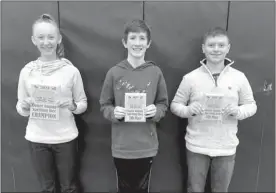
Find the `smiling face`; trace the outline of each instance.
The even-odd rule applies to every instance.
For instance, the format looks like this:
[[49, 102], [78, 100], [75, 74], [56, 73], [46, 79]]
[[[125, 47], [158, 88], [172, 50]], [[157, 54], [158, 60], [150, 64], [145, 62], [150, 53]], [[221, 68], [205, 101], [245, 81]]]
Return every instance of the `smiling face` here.
[[123, 39], [122, 41], [124, 46], [128, 51], [128, 57], [130, 57], [134, 59], [143, 59], [145, 55], [146, 50], [149, 48], [151, 41], [148, 41], [147, 34], [147, 33], [142, 31], [140, 32], [129, 32], [127, 36], [126, 41]]
[[48, 58], [56, 57], [56, 50], [57, 46], [61, 41], [61, 36], [58, 31], [57, 26], [52, 23], [46, 22], [40, 22], [33, 25], [33, 32], [32, 41], [35, 46], [37, 46], [37, 47], [41, 54], [41, 57]]
[[219, 35], [215, 36], [211, 36], [207, 37], [204, 43], [203, 45], [202, 43], [202, 50], [206, 57], [208, 63], [216, 64], [220, 64], [225, 61], [224, 60], [230, 49], [230, 46], [228, 37], [224, 35]]

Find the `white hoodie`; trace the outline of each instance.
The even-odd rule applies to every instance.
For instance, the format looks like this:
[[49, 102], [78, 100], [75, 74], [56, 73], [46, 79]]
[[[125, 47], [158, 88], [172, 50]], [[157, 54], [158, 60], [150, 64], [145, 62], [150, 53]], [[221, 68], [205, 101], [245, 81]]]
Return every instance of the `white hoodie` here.
[[30, 141], [33, 142], [49, 144], [55, 144], [68, 142], [74, 139], [78, 136], [78, 130], [72, 113], [77, 114], [83, 113], [87, 108], [87, 99], [84, 90], [81, 75], [79, 71], [69, 60], [64, 58], [49, 62], [43, 62], [38, 59], [30, 62], [21, 70], [18, 85], [18, 100], [16, 107], [18, 113], [23, 116], [29, 116], [31, 111], [25, 111], [22, 107], [22, 101], [32, 96], [33, 91], [32, 86], [37, 85], [54, 86], [59, 89], [58, 96], [59, 99], [73, 99], [77, 106], [76, 110], [72, 112], [66, 107], [59, 109], [59, 120], [46, 120], [29, 118], [28, 124], [27, 125], [25, 138]]

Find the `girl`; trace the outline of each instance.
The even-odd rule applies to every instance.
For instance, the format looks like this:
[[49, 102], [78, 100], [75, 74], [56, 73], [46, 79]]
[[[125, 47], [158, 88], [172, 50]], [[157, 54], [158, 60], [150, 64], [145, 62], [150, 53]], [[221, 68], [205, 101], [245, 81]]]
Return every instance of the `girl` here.
[[34, 23], [32, 27], [32, 42], [38, 49], [40, 53], [40, 57], [34, 61], [29, 62], [20, 72], [18, 87], [18, 101], [16, 107], [18, 113], [23, 116], [29, 116], [25, 137], [29, 142], [30, 151], [35, 170], [43, 192], [54, 192], [56, 185], [55, 176], [57, 175], [59, 180], [62, 193], [73, 192], [78, 192], [75, 176], [76, 152], [77, 152], [76, 139], [78, 135], [78, 131], [73, 114], [79, 114], [84, 112], [87, 107], [87, 99], [84, 91], [82, 79], [79, 70], [68, 60], [64, 58], [64, 51], [62, 45], [62, 37], [56, 22], [53, 17], [47, 14], [42, 14]]

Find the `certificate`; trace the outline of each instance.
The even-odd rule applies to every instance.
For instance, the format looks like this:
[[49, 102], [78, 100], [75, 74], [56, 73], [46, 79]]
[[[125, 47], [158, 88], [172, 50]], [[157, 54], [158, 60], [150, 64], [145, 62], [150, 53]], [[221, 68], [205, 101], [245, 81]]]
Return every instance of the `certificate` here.
[[213, 93], [207, 93], [206, 95], [205, 93], [204, 106], [204, 112], [202, 116], [202, 121], [216, 121], [221, 122], [222, 120], [222, 113], [224, 95], [223, 94]]
[[125, 110], [126, 108], [125, 122], [146, 122], [145, 114], [144, 110], [146, 106], [146, 93], [125, 93]]
[[59, 107], [57, 107], [56, 102], [57, 87], [56, 86], [36, 85], [32, 85], [32, 96], [34, 100], [34, 104], [31, 106], [30, 111], [30, 118], [34, 119], [51, 120], [59, 120]]

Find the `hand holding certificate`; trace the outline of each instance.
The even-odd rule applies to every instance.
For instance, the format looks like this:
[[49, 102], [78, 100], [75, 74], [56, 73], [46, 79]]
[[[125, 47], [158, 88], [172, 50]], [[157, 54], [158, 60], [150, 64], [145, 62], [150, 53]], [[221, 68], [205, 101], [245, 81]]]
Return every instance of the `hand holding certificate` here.
[[232, 104], [228, 104], [224, 109], [223, 117], [224, 115], [225, 117], [231, 115], [229, 116], [234, 116], [234, 117], [238, 115], [239, 110], [238, 106]]
[[34, 103], [34, 101], [32, 97], [27, 97], [29, 98], [26, 98], [22, 101], [21, 106], [23, 110], [28, 111], [30, 110], [30, 108]]
[[157, 109], [155, 105], [153, 104], [150, 105], [145, 108], [145, 117], [147, 118], [151, 118], [155, 116]]
[[125, 108], [118, 106], [116, 106], [114, 110], [114, 114], [115, 118], [119, 120], [124, 118], [125, 116]]
[[57, 107], [63, 108], [67, 108], [71, 111], [72, 111], [76, 110], [77, 106], [75, 102], [73, 101], [75, 100], [70, 99], [67, 99], [63, 100], [57, 100], [56, 103]]
[[198, 102], [194, 102], [190, 104], [189, 107], [189, 111], [192, 116], [198, 115], [202, 115], [204, 111], [203, 110], [202, 105]]

